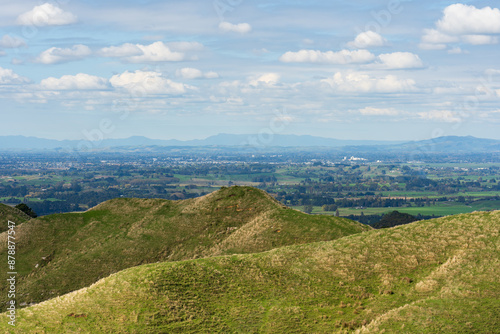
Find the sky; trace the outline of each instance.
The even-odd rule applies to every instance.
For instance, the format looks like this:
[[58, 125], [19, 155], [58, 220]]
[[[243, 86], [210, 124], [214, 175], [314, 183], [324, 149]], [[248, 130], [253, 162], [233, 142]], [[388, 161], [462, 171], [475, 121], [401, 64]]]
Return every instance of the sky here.
[[200, 139], [220, 133], [273, 135], [280, 134], [310, 135], [342, 139], [383, 140], [418, 140], [453, 135], [500, 139], [500, 3], [496, 1], [393, 0], [303, 1], [220, 0], [136, 1], [57, 0], [51, 2], [19, 0], [0, 1], [0, 135], [20, 135], [54, 139], [77, 139], [94, 140], [143, 136], [156, 139]]

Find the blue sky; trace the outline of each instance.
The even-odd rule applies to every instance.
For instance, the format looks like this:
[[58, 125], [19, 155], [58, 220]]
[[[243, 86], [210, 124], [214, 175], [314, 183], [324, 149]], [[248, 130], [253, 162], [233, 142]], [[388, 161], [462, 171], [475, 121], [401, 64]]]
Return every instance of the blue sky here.
[[500, 139], [500, 11], [498, 1], [413, 1], [409, 0], [291, 1], [208, 0], [162, 1], [90, 1], [62, 0], [50, 2], [20, 0], [0, 3], [0, 135], [23, 135], [57, 139], [83, 139], [122, 138], [137, 135], [160, 139], [197, 139], [220, 133], [304, 134], [343, 139], [416, 140], [448, 135], [468, 135]]

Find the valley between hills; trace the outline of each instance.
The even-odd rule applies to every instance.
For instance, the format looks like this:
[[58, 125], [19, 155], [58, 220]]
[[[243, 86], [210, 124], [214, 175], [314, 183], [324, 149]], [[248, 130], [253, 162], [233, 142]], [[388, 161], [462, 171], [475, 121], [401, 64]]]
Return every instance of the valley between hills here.
[[[1, 288], [0, 331], [11, 333], [282, 333], [321, 333], [344, 332], [371, 333], [495, 333], [500, 327], [500, 256], [499, 245], [500, 211], [470, 213], [417, 222], [392, 228], [378, 230], [344, 218], [307, 214], [285, 207], [263, 191], [254, 188], [233, 186], [199, 198], [178, 201], [119, 198], [105, 202], [83, 213], [56, 214], [32, 219], [7, 206], [0, 206], [2, 225], [8, 220], [16, 220], [17, 260], [18, 275], [16, 297], [18, 307], [15, 327], [8, 325], [7, 286]], [[0, 234], [0, 255], [7, 258], [7, 231]], [[8, 271], [2, 262], [2, 275]]]

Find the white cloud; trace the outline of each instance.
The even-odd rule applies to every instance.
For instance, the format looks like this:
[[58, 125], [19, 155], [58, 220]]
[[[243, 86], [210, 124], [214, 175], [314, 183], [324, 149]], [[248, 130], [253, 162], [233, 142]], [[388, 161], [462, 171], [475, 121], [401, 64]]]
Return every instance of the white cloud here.
[[218, 73], [213, 71], [209, 71], [204, 73], [204, 77], [208, 79], [212, 79], [219, 78], [219, 74]]
[[421, 43], [418, 45], [420, 49], [427, 50], [443, 50], [447, 48], [447, 45], [445, 44], [439, 44], [425, 43]]
[[176, 75], [177, 77], [181, 77], [185, 79], [196, 79], [201, 78], [203, 77], [203, 73], [201, 70], [193, 68], [183, 68], [176, 71]]
[[248, 33], [252, 30], [252, 28], [250, 24], [246, 23], [234, 24], [227, 22], [221, 22], [219, 25], [219, 29], [225, 32], [234, 32], [243, 34]]
[[464, 35], [463, 37], [462, 35], [462, 40], [466, 43], [474, 45], [498, 44], [498, 37], [489, 35]]
[[355, 40], [348, 43], [347, 45], [351, 48], [359, 49], [363, 49], [373, 47], [379, 47], [387, 45], [387, 40], [377, 33], [373, 31], [368, 31], [360, 33], [356, 36]]
[[0, 41], [0, 47], [7, 48], [14, 48], [25, 47], [26, 45], [25, 41], [22, 39], [18, 37], [12, 37], [8, 35], [4, 35]]
[[375, 92], [382, 93], [411, 92], [417, 90], [415, 81], [411, 79], [400, 79], [393, 75], [389, 75], [382, 77], [374, 78], [364, 73], [356, 72], [352, 72], [345, 74], [337, 71], [333, 77], [321, 80], [322, 83], [326, 83], [335, 91], [357, 93], [371, 93]]
[[204, 78], [209, 79], [218, 78], [219, 76], [217, 73], [212, 71], [204, 73], [200, 70], [195, 68], [183, 68], [176, 71], [176, 75], [177, 77], [181, 77], [185, 79], [195, 79]]
[[157, 42], [147, 45], [126, 43], [118, 46], [112, 46], [103, 48], [99, 50], [99, 54], [104, 57], [112, 57], [123, 58], [124, 61], [133, 63], [150, 62], [159, 62], [182, 61], [187, 59], [195, 60], [195, 57], [187, 57], [186, 53], [189, 52], [204, 50], [203, 44], [196, 42], [173, 42], [166, 44], [161, 41], [157, 41]]
[[125, 43], [125, 44], [118, 46], [113, 46], [102, 48], [99, 52], [100, 55], [104, 57], [127, 57], [141, 55], [144, 53], [142, 51], [137, 45], [129, 43]]
[[451, 111], [447, 110], [432, 110], [434, 111], [423, 112], [419, 112], [418, 115], [423, 119], [427, 120], [431, 120], [443, 122], [454, 123], [461, 122], [462, 120], [457, 114]]
[[468, 51], [464, 50], [463, 50], [459, 47], [454, 47], [454, 48], [447, 50], [448, 54], [457, 54], [468, 53]]
[[43, 52], [36, 58], [36, 62], [44, 64], [54, 64], [67, 62], [82, 59], [92, 54], [92, 52], [89, 47], [79, 44], [80, 45], [75, 45], [71, 48], [59, 48], [53, 47]]
[[131, 56], [125, 59], [128, 61], [134, 63], [149, 62], [160, 62], [181, 61], [185, 59], [185, 54], [182, 52], [175, 52], [173, 51], [161, 41], [160, 41], [147, 45], [143, 45], [139, 44], [135, 45], [142, 51], [142, 54], [135, 56]]
[[443, 12], [443, 16], [436, 24], [437, 28], [442, 31], [451, 34], [461, 35], [468, 34], [487, 34], [500, 33], [500, 10], [497, 8], [486, 7], [479, 9], [474, 6], [457, 3], [446, 7]]
[[75, 75], [65, 75], [59, 78], [50, 77], [41, 81], [40, 87], [45, 90], [99, 90], [106, 89], [108, 80], [107, 79], [82, 73]]
[[4, 51], [0, 50], [0, 56], [5, 56], [6, 54]]
[[36, 26], [58, 26], [71, 24], [77, 22], [77, 17], [73, 14], [69, 12], [64, 11], [60, 8], [49, 3], [46, 3], [38, 6], [35, 6], [32, 10], [20, 15], [17, 20], [17, 24], [29, 26], [31, 25]]
[[280, 57], [280, 61], [288, 63], [315, 63], [338, 64], [367, 63], [375, 59], [375, 55], [366, 50], [357, 50], [353, 51], [347, 50], [343, 50], [336, 52], [331, 51], [323, 52], [316, 50], [301, 50], [297, 52], [287, 52]]
[[436, 22], [436, 29], [425, 29], [419, 46], [421, 49], [436, 50], [440, 49], [444, 51], [450, 43], [462, 43], [475, 45], [496, 44], [499, 42], [498, 37], [490, 34], [500, 34], [500, 10], [497, 8], [486, 7], [479, 9], [471, 5], [457, 4], [453, 4], [444, 9], [442, 18]]
[[171, 94], [176, 95], [185, 93], [187, 86], [181, 83], [174, 82], [161, 76], [161, 73], [150, 71], [142, 71], [138, 70], [134, 72], [127, 71], [119, 75], [115, 75], [109, 80], [112, 86], [116, 88], [121, 88], [136, 96], [140, 96], [154, 94]]
[[415, 54], [408, 52], [393, 52], [395, 53], [382, 54], [377, 57], [377, 62], [373, 66], [377, 68], [390, 69], [404, 69], [421, 68], [423, 67], [423, 63], [419, 56]]
[[364, 108], [359, 110], [359, 111], [362, 115], [373, 116], [395, 116], [400, 114], [401, 113], [397, 110], [393, 108], [382, 108], [366, 107]]
[[424, 34], [421, 39], [422, 43], [427, 44], [441, 44], [454, 43], [459, 41], [459, 38], [456, 36], [452, 36], [442, 32], [435, 29], [424, 29]]
[[5, 85], [18, 84], [29, 83], [30, 80], [15, 73], [13, 70], [9, 69], [5, 69], [1, 67], [0, 68], [0, 85]]
[[276, 73], [266, 73], [253, 80], [249, 81], [250, 86], [258, 86], [262, 84], [265, 85], [270, 86], [274, 85], [279, 82], [280, 78], [280, 75]]

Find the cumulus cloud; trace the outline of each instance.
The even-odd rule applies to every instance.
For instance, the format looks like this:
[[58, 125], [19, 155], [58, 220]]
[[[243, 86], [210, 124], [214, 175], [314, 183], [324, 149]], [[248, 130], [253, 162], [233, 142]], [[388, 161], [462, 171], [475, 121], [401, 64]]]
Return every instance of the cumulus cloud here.
[[408, 92], [416, 91], [417, 90], [415, 81], [411, 79], [401, 79], [393, 75], [389, 75], [382, 77], [372, 77], [367, 74], [359, 72], [352, 72], [345, 74], [337, 71], [333, 77], [321, 80], [321, 82], [329, 85], [334, 91], [356, 93], [385, 93]]
[[21, 25], [31, 26], [29, 25], [38, 26], [58, 26], [72, 24], [77, 22], [77, 18], [74, 14], [65, 11], [60, 8], [49, 3], [47, 3], [37, 6], [35, 6], [32, 10], [22, 14], [17, 18], [17, 23]]
[[255, 86], [255, 87], [263, 84], [264, 85], [271, 86], [269, 85], [274, 85], [279, 82], [280, 76], [280, 75], [276, 73], [266, 73], [253, 80], [249, 81], [250, 86]]
[[447, 110], [432, 110], [434, 111], [422, 112], [418, 113], [421, 119], [438, 121], [443, 122], [454, 123], [461, 122], [462, 120], [457, 114], [451, 111]]
[[74, 46], [71, 48], [61, 48], [53, 47], [43, 52], [36, 58], [36, 62], [44, 64], [54, 64], [61, 63], [78, 60], [82, 59], [92, 54], [92, 52], [89, 47], [80, 44]]
[[177, 77], [181, 77], [185, 79], [197, 79], [204, 78], [208, 79], [217, 78], [220, 76], [215, 72], [211, 71], [205, 73], [198, 69], [194, 68], [183, 68], [176, 71], [176, 75]]
[[479, 9], [471, 5], [457, 4], [453, 4], [444, 9], [442, 18], [436, 22], [436, 29], [425, 29], [421, 41], [420, 48], [425, 49], [446, 49], [449, 43], [462, 43], [476, 45], [493, 44], [497, 44], [499, 40], [497, 36], [492, 36], [492, 34], [500, 34], [500, 10], [497, 8], [486, 7]]
[[375, 59], [375, 55], [366, 50], [357, 50], [353, 51], [347, 50], [343, 50], [336, 52], [331, 51], [323, 52], [316, 50], [301, 50], [297, 52], [287, 52], [280, 57], [280, 61], [288, 63], [314, 63], [337, 64], [366, 63], [367, 63]]
[[142, 51], [142, 55], [132, 56], [127, 58], [128, 61], [137, 63], [144, 62], [162, 62], [177, 61], [181, 61], [185, 59], [185, 54], [181, 52], [175, 52], [173, 51], [161, 41], [160, 41], [147, 45], [143, 45], [137, 44], [137, 47]]
[[364, 108], [359, 110], [359, 111], [362, 115], [373, 116], [395, 116], [400, 114], [401, 113], [397, 110], [393, 108], [382, 108], [366, 107]]
[[11, 69], [5, 69], [1, 67], [0, 68], [0, 85], [5, 85], [20, 84], [29, 83], [30, 80], [17, 74]]
[[450, 54], [456, 54], [469, 53], [465, 50], [463, 50], [459, 47], [456, 47], [452, 48], [447, 51], [449, 55]]
[[187, 86], [181, 83], [177, 83], [163, 77], [160, 73], [152, 71], [142, 71], [138, 70], [134, 72], [127, 71], [119, 75], [115, 75], [109, 80], [112, 86], [116, 88], [120, 88], [125, 90], [131, 94], [139, 96], [154, 94], [168, 94], [177, 95], [185, 93]]
[[181, 61], [188, 59], [194, 60], [197, 57], [188, 57], [185, 53], [204, 50], [203, 44], [196, 42], [173, 42], [166, 44], [161, 41], [158, 41], [148, 45], [126, 43], [118, 46], [112, 46], [103, 48], [99, 50], [98, 54], [104, 57], [113, 57], [122, 58], [125, 62], [139, 63]]
[[118, 46], [113, 46], [102, 48], [99, 52], [100, 55], [104, 57], [126, 57], [142, 55], [144, 53], [143, 52], [137, 45], [129, 43], [125, 43], [125, 44]]
[[14, 48], [25, 47], [26, 45], [25, 41], [23, 39], [16, 37], [12, 37], [8, 35], [4, 35], [0, 41], [0, 47], [7, 48]]
[[444, 49], [448, 43], [452, 43], [459, 42], [459, 37], [455, 36], [451, 36], [435, 29], [424, 29], [424, 34], [421, 39], [421, 40], [422, 45], [442, 45]]
[[224, 21], [219, 24], [219, 29], [225, 32], [234, 32], [243, 34], [248, 33], [252, 30], [252, 28], [250, 24], [246, 23], [234, 24], [227, 22]]
[[404, 69], [421, 68], [423, 67], [423, 63], [419, 56], [415, 54], [408, 52], [393, 52], [395, 53], [384, 54], [378, 55], [376, 63], [372, 65], [377, 68], [388, 69]]
[[41, 81], [40, 87], [45, 90], [99, 90], [106, 89], [108, 81], [107, 79], [82, 73], [75, 75], [65, 75], [59, 78], [50, 77]]
[[387, 40], [377, 33], [373, 31], [368, 31], [360, 33], [356, 36], [355, 40], [348, 43], [347, 45], [351, 48], [360, 49], [364, 49], [374, 47], [379, 47], [387, 45]]
[[446, 7], [443, 12], [443, 17], [435, 24], [439, 30], [452, 35], [479, 34], [491, 34], [500, 33], [500, 10], [497, 8], [486, 7], [479, 9], [474, 6], [457, 3]]
[[464, 35], [463, 37], [462, 35], [462, 40], [466, 43], [474, 45], [498, 44], [498, 37], [489, 35]]

